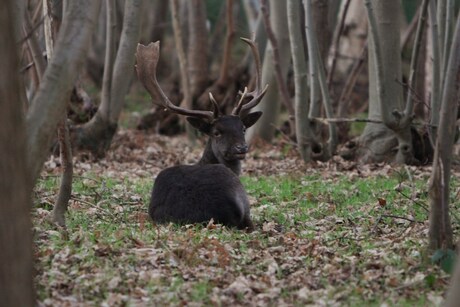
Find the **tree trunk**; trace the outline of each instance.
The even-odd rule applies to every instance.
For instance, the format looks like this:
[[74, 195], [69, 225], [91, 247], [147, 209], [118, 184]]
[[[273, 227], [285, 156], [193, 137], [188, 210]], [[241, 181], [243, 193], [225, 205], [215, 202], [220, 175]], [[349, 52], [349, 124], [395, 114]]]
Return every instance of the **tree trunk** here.
[[359, 157], [361, 161], [367, 163], [383, 161], [401, 163], [412, 163], [413, 161], [410, 126], [410, 121], [403, 121], [404, 113], [402, 86], [396, 81], [401, 79], [402, 74], [401, 70], [400, 37], [400, 17], [401, 4], [397, 1], [373, 1], [371, 6], [370, 0], [366, 0], [370, 22], [369, 27], [369, 92], [370, 97], [368, 118], [372, 120], [382, 120], [383, 124], [368, 123], [360, 139]]
[[[274, 70], [273, 49], [270, 43], [267, 44], [263, 61], [262, 76], [262, 86], [270, 84], [267, 92], [262, 101], [254, 110], [263, 111], [264, 114], [261, 118], [248, 133], [249, 140], [253, 140], [259, 138], [269, 141], [273, 138], [279, 115], [280, 103], [279, 89], [275, 86], [276, 80]], [[269, 0], [270, 12], [270, 23], [274, 32], [277, 41], [279, 45], [280, 61], [280, 66], [282, 70], [283, 77], [285, 80], [290, 61], [290, 56], [289, 33], [287, 19], [286, 3], [283, 1]]]
[[282, 102], [287, 111], [289, 118], [289, 135], [292, 139], [295, 135], [295, 111], [291, 101], [286, 82], [280, 63], [281, 63], [280, 54], [279, 50], [280, 48], [279, 44], [271, 27], [269, 18], [268, 5], [268, 0], [261, 0], [261, 12], [265, 27], [268, 39], [269, 40], [273, 50], [273, 60], [274, 64], [275, 74], [276, 81], [280, 96]]
[[300, 0], [289, 0], [287, 3], [287, 10], [289, 26], [290, 44], [293, 62], [295, 89], [295, 96], [294, 100], [295, 112], [296, 137], [298, 150], [303, 160], [307, 162], [311, 160], [312, 152], [312, 143], [314, 138], [311, 127], [308, 115], [309, 109], [308, 84], [308, 72], [305, 54], [303, 39], [301, 31], [301, 16], [300, 12], [302, 8], [302, 4]]
[[[67, 109], [62, 117], [57, 130], [62, 170], [61, 180], [58, 195], [56, 198], [51, 219], [60, 226], [65, 226], [65, 214], [67, 211], [69, 201], [71, 196], [73, 171], [72, 153], [68, 130], [67, 119]], [[55, 1], [43, 0], [43, 8], [46, 50], [48, 60], [52, 59], [53, 55], [55, 39], [60, 25], [62, 21], [62, 1]], [[68, 100], [70, 100], [70, 96], [69, 94]]]
[[[114, 62], [112, 67], [108, 66], [104, 69], [113, 69], [113, 72], [108, 77], [111, 81], [103, 84], [106, 86], [110, 86], [109, 97], [102, 100], [98, 110], [94, 117], [86, 124], [75, 129], [75, 140], [77, 147], [90, 150], [96, 157], [100, 157], [104, 156], [110, 145], [118, 126], [118, 120], [125, 102], [125, 97], [129, 90], [133, 74], [133, 70], [135, 58], [134, 56], [139, 37], [141, 21], [142, 0], [125, 1], [123, 25], [120, 41]], [[107, 91], [103, 88], [103, 92]], [[112, 39], [108, 38], [108, 41]]]
[[[306, 34], [308, 50], [309, 64], [310, 84], [312, 85], [310, 89], [310, 99], [311, 103], [310, 110], [310, 118], [318, 116], [314, 113], [320, 108], [314, 105], [322, 101], [327, 118], [333, 118], [332, 106], [328, 88], [326, 82], [326, 76], [322, 58], [320, 52], [319, 54], [320, 49], [317, 32], [315, 25], [314, 15], [318, 15], [318, 13], [314, 14], [316, 8], [312, 5], [310, 0], [304, 0]], [[328, 147], [322, 146], [318, 152], [317, 158], [323, 160], [328, 160], [335, 152], [337, 144], [337, 139], [336, 124], [332, 121], [328, 123], [329, 131]], [[323, 15], [323, 18], [327, 18], [327, 15]]]
[[329, 23], [329, 0], [312, 0], [312, 16], [315, 29], [321, 29], [321, 35], [317, 35], [319, 52], [323, 63], [327, 63], [326, 62], [328, 55], [329, 49], [332, 39], [332, 32]]
[[169, 2], [165, 0], [160, 1], [156, 1], [153, 5], [153, 16], [151, 26], [152, 28], [150, 34], [150, 40], [154, 42], [157, 41], [162, 41], [165, 31], [168, 18], [168, 10]]
[[437, 249], [451, 249], [453, 245], [453, 236], [449, 213], [449, 205], [450, 191], [449, 186], [451, 173], [452, 155], [455, 135], [458, 106], [460, 99], [460, 14], [457, 19], [457, 23], [452, 45], [450, 47], [450, 52], [448, 68], [444, 77], [444, 85], [442, 95], [443, 99], [441, 108], [440, 121], [436, 143], [432, 174], [429, 182], [430, 216], [429, 239], [429, 250], [433, 251]]
[[208, 35], [206, 25], [206, 5], [205, 1], [199, 0], [189, 0], [190, 2], [188, 7], [189, 11], [188, 22], [189, 20], [188, 35], [189, 36], [187, 54], [188, 58], [188, 70], [191, 94], [194, 100], [206, 89], [209, 80], [208, 67], [208, 41], [207, 39]]
[[2, 74], [0, 74], [0, 121], [2, 125], [0, 132], [0, 148], [2, 148], [2, 156], [0, 164], [0, 245], [2, 249], [0, 253], [0, 297], [2, 306], [34, 306], [32, 240], [31, 223], [29, 214], [31, 206], [31, 185], [28, 180], [29, 176], [27, 169], [26, 150], [26, 142], [24, 120], [20, 105], [20, 84], [18, 72], [19, 68], [18, 59], [17, 40], [13, 17], [13, 1], [0, 1], [0, 29], [2, 40], [0, 47], [0, 67], [2, 67]]
[[54, 55], [47, 68], [39, 90], [36, 95], [27, 117], [27, 139], [28, 165], [31, 172], [32, 184], [36, 181], [47, 156], [50, 144], [56, 130], [57, 125], [66, 109], [69, 94], [77, 78], [79, 69], [83, 64], [92, 31], [96, 22], [101, 1], [95, 0], [69, 1], [69, 3], [57, 41]]
[[455, 271], [451, 279], [450, 285], [449, 289], [447, 293], [446, 299], [443, 305], [445, 307], [457, 307], [460, 301], [460, 258], [458, 258], [458, 259], [455, 266]]

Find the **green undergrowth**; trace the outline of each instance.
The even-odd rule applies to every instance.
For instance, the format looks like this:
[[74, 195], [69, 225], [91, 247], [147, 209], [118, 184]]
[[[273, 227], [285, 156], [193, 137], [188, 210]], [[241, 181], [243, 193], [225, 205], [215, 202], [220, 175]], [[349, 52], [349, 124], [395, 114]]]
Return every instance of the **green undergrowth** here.
[[[316, 175], [301, 177], [243, 177], [242, 181], [250, 197], [252, 217], [256, 225], [256, 231], [248, 233], [216, 225], [155, 225], [148, 220], [147, 209], [152, 182], [146, 179], [117, 179], [97, 177], [90, 173], [75, 178], [66, 229], [58, 228], [48, 221], [58, 186], [58, 177], [43, 177], [36, 188], [34, 218], [37, 272], [35, 282], [39, 300], [46, 305], [72, 304], [95, 305], [181, 305], [188, 303], [211, 305], [336, 305], [379, 306], [383, 303], [401, 306], [429, 306], [439, 304], [448, 285], [448, 275], [428, 261], [430, 255], [425, 254], [428, 227], [427, 176], [414, 176], [395, 172], [390, 176], [362, 177], [350, 174], [331, 176]], [[452, 211], [457, 214], [459, 210], [459, 202], [452, 193]], [[453, 226], [457, 233], [458, 221], [453, 218]], [[454, 192], [459, 183], [455, 180], [452, 184]]]

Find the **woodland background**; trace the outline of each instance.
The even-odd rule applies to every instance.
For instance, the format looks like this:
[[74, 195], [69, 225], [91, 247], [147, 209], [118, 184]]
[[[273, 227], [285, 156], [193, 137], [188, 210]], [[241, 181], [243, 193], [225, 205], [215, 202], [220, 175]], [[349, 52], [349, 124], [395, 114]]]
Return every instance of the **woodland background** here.
[[[455, 273], [458, 202], [458, 127], [460, 95], [460, 1], [450, 0], [341, 0], [254, 0], [200, 1], [84, 0], [2, 1], [0, 12], [0, 30], [4, 39], [0, 47], [1, 154], [0, 203], [0, 296], [5, 306], [51, 305], [106, 304], [261, 304], [351, 304], [368, 302], [398, 304], [454, 304], [459, 299], [460, 269]], [[245, 88], [254, 89], [257, 66], [240, 37], [255, 39], [261, 58], [261, 85], [269, 84], [268, 92], [258, 107], [265, 115], [246, 135], [253, 151], [244, 165], [242, 180], [250, 195], [258, 230], [250, 236], [219, 226], [156, 226], [146, 220], [146, 205], [154, 177], [166, 166], [195, 163], [205, 140], [180, 119], [152, 101], [138, 81], [134, 68], [136, 45], [161, 40], [161, 55], [157, 79], [172, 102], [189, 108], [209, 109], [208, 92], [212, 92], [224, 112], [231, 110]]]

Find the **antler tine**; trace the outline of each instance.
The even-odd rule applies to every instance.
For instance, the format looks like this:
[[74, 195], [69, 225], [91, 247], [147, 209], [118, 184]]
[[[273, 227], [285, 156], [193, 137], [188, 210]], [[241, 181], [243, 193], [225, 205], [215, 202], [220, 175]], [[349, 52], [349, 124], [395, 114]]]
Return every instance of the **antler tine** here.
[[136, 54], [137, 63], [136, 68], [139, 79], [152, 98], [152, 99], [159, 98], [162, 106], [177, 114], [207, 119], [211, 121], [214, 119], [214, 113], [210, 111], [196, 110], [190, 110], [174, 105], [162, 90], [156, 78], [156, 69], [159, 58], [160, 52], [159, 53], [160, 41], [146, 45], [138, 44]]
[[261, 100], [267, 91], [268, 85], [265, 86], [263, 90], [261, 90], [261, 67], [260, 56], [255, 42], [249, 39], [240, 37], [241, 40], [248, 44], [251, 49], [255, 61], [256, 69], [256, 86], [254, 90], [246, 94], [246, 96], [251, 96], [252, 98], [250, 101], [244, 104], [242, 102], [242, 98], [233, 111], [232, 114], [238, 115], [241, 111], [248, 110], [256, 106]]
[[209, 97], [213, 107], [214, 120], [215, 119], [219, 117], [219, 108], [218, 104], [213, 95], [210, 91], [209, 93]]
[[246, 95], [247, 95], [248, 89], [246, 86], [244, 89], [244, 91], [241, 95], [240, 99], [236, 107], [233, 109], [232, 114], [233, 115], [238, 115], [240, 112], [243, 105], [243, 101]]

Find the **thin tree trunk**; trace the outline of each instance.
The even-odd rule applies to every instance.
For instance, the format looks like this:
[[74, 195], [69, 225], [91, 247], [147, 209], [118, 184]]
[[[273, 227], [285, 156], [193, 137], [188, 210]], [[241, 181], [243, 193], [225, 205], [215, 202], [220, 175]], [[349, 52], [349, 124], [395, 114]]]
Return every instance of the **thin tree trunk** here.
[[[369, 86], [370, 92], [369, 119], [381, 119], [385, 125], [368, 123], [360, 139], [361, 152], [360, 157], [362, 162], [373, 162], [384, 161], [400, 163], [413, 163], [413, 152], [410, 128], [410, 120], [403, 121], [404, 112], [402, 86], [394, 80], [401, 80], [402, 73], [401, 69], [400, 40], [400, 17], [401, 3], [393, 1], [375, 1], [365, 0], [368, 16], [370, 33], [369, 38]], [[392, 151], [396, 147], [398, 148], [397, 152]]]
[[329, 25], [329, 0], [311, 0], [312, 9], [312, 13], [313, 23], [316, 29], [321, 29], [321, 35], [317, 35], [318, 44], [319, 52], [322, 62], [326, 63], [328, 55], [329, 49], [332, 39], [332, 33], [331, 29]]
[[101, 101], [100, 108], [100, 112], [103, 114], [108, 114], [109, 112], [111, 97], [112, 79], [114, 62], [117, 48], [115, 43], [116, 41], [115, 36], [117, 33], [116, 4], [118, 2], [111, 0], [105, 0], [106, 8], [106, 18], [105, 51], [104, 69], [102, 83]]
[[[436, 15], [436, 5], [435, 1], [430, 1], [429, 6], [430, 23], [431, 39], [432, 46], [431, 50], [432, 56], [432, 77], [431, 84], [432, 82], [431, 92], [431, 110], [430, 123], [431, 127], [437, 127], [439, 123], [440, 112], [441, 98], [441, 86], [440, 88], [441, 80], [441, 70], [442, 56], [441, 45], [443, 41], [439, 34], [438, 27], [438, 21]], [[437, 129], [430, 128], [430, 136], [434, 144], [436, 140]]]
[[121, 35], [120, 42], [114, 64], [111, 89], [111, 107], [109, 113], [108, 111], [109, 117], [111, 123], [117, 123], [125, 102], [125, 97], [128, 93], [131, 82], [134, 75], [134, 67], [135, 59], [134, 55], [139, 39], [141, 22], [141, 18], [140, 18], [143, 5], [143, 0], [132, 0], [125, 2], [124, 16], [123, 21], [123, 27]]
[[60, 156], [62, 172], [59, 192], [56, 198], [52, 214], [52, 220], [60, 226], [65, 226], [65, 217], [71, 196], [72, 190], [73, 168], [72, 152], [68, 127], [66, 116], [58, 125], [58, 137], [60, 152]]
[[305, 57], [305, 53], [302, 35], [301, 32], [301, 16], [300, 12], [302, 3], [301, 0], [289, 0], [287, 3], [287, 10], [289, 27], [291, 54], [292, 54], [294, 74], [295, 90], [295, 96], [294, 101], [296, 121], [295, 119], [296, 137], [298, 150], [303, 160], [306, 162], [311, 161], [313, 136], [308, 115], [309, 110], [308, 89], [308, 71]]
[[455, 271], [451, 279], [449, 290], [448, 290], [446, 299], [443, 305], [445, 307], [457, 307], [460, 301], [460, 259], [459, 256], [455, 266]]
[[24, 120], [20, 104], [20, 93], [19, 68], [16, 31], [13, 16], [13, 1], [0, 1], [0, 31], [2, 39], [0, 46], [0, 66], [2, 70], [0, 77], [0, 121], [2, 125], [0, 132], [0, 147], [2, 151], [0, 162], [0, 243], [1, 248], [0, 257], [0, 306], [20, 306], [29, 307], [35, 304], [33, 285], [33, 270], [32, 237], [30, 216], [31, 200], [31, 186], [27, 169], [26, 150], [26, 141]]
[[328, 85], [331, 90], [331, 85], [333, 78], [339, 53], [339, 47], [340, 39], [343, 33], [345, 22], [348, 12], [350, 6], [351, 0], [345, 0], [338, 25], [335, 29], [333, 37], [333, 42], [330, 49], [331, 53], [331, 64], [330, 69], [328, 73]]
[[[259, 138], [269, 141], [273, 138], [279, 115], [280, 103], [279, 89], [275, 86], [270, 86], [262, 101], [254, 110], [262, 111], [265, 115], [255, 124], [253, 128], [248, 131], [248, 139], [253, 140]], [[270, 23], [273, 29], [277, 41], [279, 45], [280, 59], [280, 65], [284, 79], [287, 73], [290, 60], [289, 33], [287, 21], [286, 3], [283, 1], [269, 0], [270, 14]], [[274, 69], [273, 46], [268, 42], [263, 60], [262, 77], [262, 84], [276, 84]]]
[[228, 86], [230, 65], [231, 61], [232, 42], [235, 35], [234, 21], [233, 12], [233, 0], [227, 0], [226, 3], [226, 8], [225, 8], [227, 24], [226, 39], [225, 37], [224, 52], [219, 77], [216, 83], [218, 87], [224, 87]]
[[452, 155], [456, 126], [457, 112], [460, 99], [460, 16], [458, 16], [453, 42], [450, 48], [450, 56], [448, 64], [448, 69], [444, 78], [443, 98], [441, 110], [440, 121], [436, 143], [432, 174], [429, 182], [430, 216], [429, 239], [429, 250], [433, 251], [437, 249], [450, 249], [453, 245], [453, 236], [449, 213], [449, 200], [450, 194], [449, 186], [451, 174]]
[[259, 10], [258, 9], [258, 4], [256, 0], [243, 0], [242, 2], [249, 29], [250, 32], [252, 33], [256, 32], [257, 23]]
[[[58, 125], [58, 139], [60, 151], [60, 156], [62, 168], [62, 172], [60, 186], [57, 198], [56, 198], [52, 215], [52, 221], [61, 226], [65, 226], [65, 214], [67, 211], [69, 201], [71, 197], [73, 172], [72, 154], [70, 140], [67, 123], [67, 109], [63, 115], [61, 121]], [[43, 0], [43, 9], [46, 47], [47, 57], [49, 61], [53, 56], [55, 38], [61, 21], [62, 15], [62, 6], [57, 7], [56, 1]], [[70, 96], [69, 94], [68, 100], [70, 100]], [[60, 7], [61, 12], [58, 11]]]
[[[319, 83], [319, 88], [311, 86], [311, 101], [316, 101], [319, 97], [320, 93], [316, 93], [319, 89], [321, 92], [324, 108], [327, 118], [333, 118], [332, 105], [326, 80], [326, 75], [321, 54], [319, 52], [320, 50], [314, 24], [313, 13], [314, 8], [311, 4], [311, 0], [304, 0], [307, 35], [309, 62], [310, 74], [310, 84]], [[329, 122], [329, 137], [327, 150], [323, 150], [321, 154], [323, 160], [329, 159], [335, 152], [337, 145], [338, 139], [337, 137], [336, 124], [332, 122]]]
[[152, 27], [150, 34], [150, 38], [152, 42], [158, 41], [162, 41], [165, 31], [167, 28], [166, 24], [168, 20], [168, 10], [169, 2], [164, 0], [160, 1], [156, 1], [153, 5], [154, 5], [153, 10], [153, 20], [151, 25]]
[[[174, 33], [174, 38], [178, 55], [180, 67], [181, 85], [183, 93], [183, 100], [181, 104], [182, 106], [183, 104], [185, 108], [192, 109], [192, 103], [193, 99], [191, 89], [190, 81], [188, 72], [188, 68], [189, 64], [185, 51], [185, 47], [183, 43], [184, 42], [182, 33], [182, 29], [179, 18], [179, 13], [178, 0], [170, 0], [170, 5], [172, 14], [172, 18]], [[195, 134], [194, 129], [190, 125], [186, 124], [186, 129], [189, 140], [193, 143], [195, 139]]]
[[188, 71], [190, 83], [190, 90], [193, 99], [196, 99], [203, 91], [207, 87], [209, 78], [208, 70], [208, 41], [207, 39], [208, 35], [206, 25], [206, 6], [205, 1], [199, 0], [189, 0], [189, 14], [188, 18], [189, 22], [188, 35], [189, 35], [187, 52], [188, 60]]
[[[408, 87], [409, 89], [407, 94], [406, 103], [404, 114], [402, 120], [410, 122], [413, 114], [414, 108], [414, 101], [412, 97], [413, 96], [411, 90], [415, 88], [416, 80], [416, 73], [418, 66], [419, 62], [418, 60], [420, 52], [420, 49], [422, 45], [423, 33], [425, 26], [425, 19], [427, 15], [427, 9], [429, 4], [428, 0], [423, 0], [420, 14], [418, 22], [412, 54], [410, 67], [409, 74]], [[404, 125], [409, 123], [403, 123]]]
[[280, 94], [280, 98], [288, 112], [289, 118], [290, 137], [295, 136], [295, 111], [293, 106], [289, 95], [287, 85], [280, 64], [281, 60], [280, 58], [279, 45], [274, 33], [272, 29], [270, 24], [268, 8], [268, 4], [267, 0], [261, 0], [261, 10], [262, 16], [266, 31], [268, 39], [273, 49], [273, 57], [275, 72], [275, 76], [278, 87]]
[[[30, 18], [28, 13], [24, 19], [23, 26], [24, 35], [28, 37], [27, 42], [28, 47], [34, 64], [34, 69], [36, 72], [38, 79], [40, 83], [46, 68], [46, 62], [41, 51], [37, 37], [33, 31], [32, 27], [30, 23]], [[37, 86], [38, 88], [38, 83]]]
[[[118, 126], [118, 120], [125, 102], [125, 97], [128, 93], [133, 75], [133, 70], [135, 59], [134, 54], [139, 38], [141, 22], [141, 13], [143, 0], [134, 0], [125, 2], [123, 25], [119, 44], [113, 64], [113, 71], [109, 77], [111, 78], [110, 87], [110, 93], [108, 99], [102, 100], [98, 110], [94, 117], [86, 124], [75, 130], [77, 147], [89, 149], [95, 156], [99, 157], [104, 156], [110, 145]], [[106, 38], [111, 42], [113, 38]], [[108, 21], [111, 27], [114, 25]], [[106, 86], [110, 86], [107, 80]], [[105, 67], [105, 69], [110, 69], [110, 67]], [[108, 14], [111, 15], [108, 9]]]
[[43, 82], [35, 97], [27, 117], [28, 145], [28, 165], [31, 171], [32, 185], [36, 181], [46, 158], [51, 141], [58, 123], [66, 109], [68, 95], [72, 88], [78, 75], [79, 68], [82, 67], [91, 35], [96, 22], [100, 5], [100, 0], [83, 0], [79, 1], [70, 1], [64, 19], [56, 44], [54, 56], [51, 60], [45, 73]]

